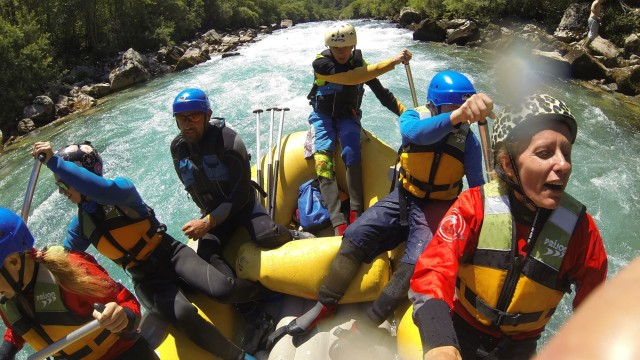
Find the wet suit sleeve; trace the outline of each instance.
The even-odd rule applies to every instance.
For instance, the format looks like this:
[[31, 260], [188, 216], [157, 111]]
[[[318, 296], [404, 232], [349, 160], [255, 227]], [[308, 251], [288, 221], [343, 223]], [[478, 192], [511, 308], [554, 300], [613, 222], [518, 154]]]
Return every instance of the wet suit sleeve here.
[[576, 292], [573, 302], [574, 309], [578, 307], [587, 296], [599, 285], [605, 281], [608, 269], [608, 265], [607, 256], [603, 241], [598, 229], [593, 219], [589, 213], [585, 213], [582, 219], [572, 237], [571, 241], [560, 269], [560, 276], [569, 278], [575, 284]]
[[384, 106], [394, 113], [399, 116], [406, 110], [405, 106], [394, 95], [394, 94], [382, 85], [379, 79], [376, 78], [371, 80], [366, 82], [366, 83], [373, 92], [382, 105]]
[[73, 250], [84, 251], [92, 244], [89, 240], [85, 238], [81, 235], [80, 227], [78, 219], [76, 214], [72, 219], [68, 226], [66, 234], [63, 245], [64, 247]]
[[90, 255], [86, 253], [73, 251], [69, 253], [69, 261], [75, 266], [81, 267], [88, 274], [95, 278], [100, 279], [104, 284], [107, 293], [103, 296], [91, 296], [72, 293], [61, 286], [63, 301], [69, 310], [81, 316], [90, 316], [93, 312], [93, 303], [105, 304], [110, 302], [114, 302], [123, 307], [128, 319], [128, 323], [126, 328], [121, 332], [126, 333], [136, 331], [141, 317], [140, 304], [130, 291], [121, 284], [112, 279], [104, 268], [98, 264], [96, 260]]
[[250, 179], [251, 181], [250, 167], [246, 148], [242, 140], [238, 134], [232, 131], [224, 131], [223, 134], [225, 149], [224, 163], [228, 167], [230, 172], [229, 183], [231, 188], [224, 201], [209, 214], [215, 219], [217, 224], [224, 222], [228, 218], [236, 214], [246, 205], [252, 195]]
[[435, 347], [451, 345], [458, 347], [450, 316], [450, 312], [453, 307], [457, 274], [460, 259], [466, 254], [472, 253], [477, 246], [478, 237], [483, 215], [483, 211], [480, 188], [474, 188], [463, 192], [448, 211], [439, 225], [438, 230], [417, 261], [415, 270], [411, 280], [410, 298], [414, 306], [413, 318], [419, 329], [425, 352]]
[[454, 130], [454, 126], [450, 122], [450, 113], [445, 113], [434, 116], [427, 119], [421, 120], [418, 112], [412, 109], [403, 112], [399, 119], [400, 132], [402, 137], [402, 144], [405, 146], [410, 143], [421, 145], [429, 145], [437, 142]]
[[366, 64], [363, 66], [348, 70], [343, 70], [341, 65], [335, 63], [331, 58], [325, 57], [320, 57], [313, 61], [313, 66], [316, 78], [333, 83], [345, 85], [358, 85], [374, 79], [383, 74], [395, 68], [395, 66], [392, 59], [385, 60], [375, 64], [370, 65]]
[[482, 152], [480, 144], [477, 138], [473, 132], [469, 132], [466, 140], [464, 164], [465, 172], [469, 188], [483, 185], [485, 182], [482, 169]]
[[79, 166], [72, 162], [65, 161], [56, 154], [48, 161], [47, 165], [51, 171], [59, 176], [64, 182], [92, 200], [100, 204], [109, 205], [118, 205], [129, 206], [145, 216], [149, 214], [137, 190], [131, 180], [124, 178], [106, 179], [91, 172]]

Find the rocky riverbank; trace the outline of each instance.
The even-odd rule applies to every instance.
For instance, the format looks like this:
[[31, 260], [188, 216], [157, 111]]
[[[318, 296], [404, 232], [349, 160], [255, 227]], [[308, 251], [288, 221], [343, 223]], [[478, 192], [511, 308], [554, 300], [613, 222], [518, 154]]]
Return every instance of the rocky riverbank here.
[[[585, 80], [602, 91], [617, 92], [640, 100], [640, 34], [630, 34], [626, 36], [623, 48], [618, 48], [611, 42], [601, 37], [596, 38], [585, 51], [578, 45], [585, 35], [589, 4], [572, 4], [566, 10], [562, 19], [553, 32], [539, 25], [509, 18], [487, 25], [481, 25], [471, 19], [426, 19], [410, 8], [404, 8], [397, 17], [391, 20], [413, 31], [414, 40], [440, 42], [452, 45], [484, 48], [497, 53], [504, 53], [514, 48], [528, 49], [530, 60], [559, 77]], [[98, 104], [100, 98], [160, 75], [189, 68], [218, 56], [225, 57], [237, 55], [238, 46], [255, 41], [257, 35], [293, 25], [290, 20], [284, 20], [280, 23], [253, 29], [244, 29], [229, 33], [222, 33], [212, 30], [197, 36], [195, 40], [178, 45], [164, 47], [155, 52], [142, 54], [133, 49], [126, 50], [113, 59], [109, 59], [100, 64], [76, 66], [63, 76], [61, 82], [50, 87], [47, 93], [36, 97], [33, 102], [24, 108], [23, 115], [13, 126], [0, 133], [0, 151], [21, 136], [70, 114], [86, 110]], [[640, 18], [640, 10], [629, 15]]]
[[[572, 4], [565, 11], [561, 21], [552, 33], [537, 24], [524, 22], [513, 18], [502, 19], [497, 23], [481, 26], [472, 19], [423, 19], [417, 11], [404, 7], [397, 20], [400, 25], [413, 31], [414, 40], [438, 42], [454, 45], [485, 48], [502, 54], [508, 53], [515, 48], [527, 50], [527, 55], [533, 63], [553, 72], [557, 77], [585, 80], [608, 92], [618, 92], [640, 100], [640, 34], [634, 33], [625, 36], [624, 47], [620, 48], [606, 39], [599, 36], [584, 50], [580, 45], [586, 34], [586, 27], [590, 4]], [[632, 9], [628, 16], [635, 16], [640, 22], [640, 9]]]
[[258, 34], [267, 34], [277, 29], [293, 26], [291, 20], [284, 20], [279, 24], [273, 24], [255, 29], [243, 29], [229, 33], [219, 33], [215, 30], [210, 30], [203, 34], [197, 36], [195, 40], [178, 45], [164, 47], [155, 52], [142, 54], [131, 48], [121, 53], [115, 58], [106, 60], [100, 64], [76, 66], [61, 77], [61, 81], [51, 86], [46, 93], [36, 97], [33, 102], [24, 108], [22, 118], [17, 120], [13, 126], [0, 132], [0, 152], [24, 135], [40, 127], [45, 126], [70, 114], [84, 111], [97, 105], [100, 99], [110, 94], [167, 73], [184, 70], [217, 56], [224, 58], [238, 54], [237, 49], [244, 44], [254, 42]]

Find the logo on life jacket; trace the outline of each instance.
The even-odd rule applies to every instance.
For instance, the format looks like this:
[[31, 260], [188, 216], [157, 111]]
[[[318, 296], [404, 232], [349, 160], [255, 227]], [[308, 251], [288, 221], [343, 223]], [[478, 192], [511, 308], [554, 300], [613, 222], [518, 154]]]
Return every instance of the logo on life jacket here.
[[555, 240], [550, 240], [552, 239], [545, 238], [544, 243], [547, 247], [547, 252], [546, 250], [545, 256], [564, 257], [566, 252], [567, 247], [559, 243]]
[[55, 292], [47, 292], [49, 293], [44, 293], [37, 295], [36, 296], [36, 301], [40, 301], [42, 304], [43, 308], [57, 300], [56, 299], [56, 297]]
[[451, 214], [447, 216], [442, 220], [440, 225], [438, 229], [438, 234], [444, 241], [448, 242], [452, 242], [457, 239], [462, 241], [464, 238], [464, 233], [466, 229], [466, 224], [463, 219], [457, 208], [456, 208], [451, 211]]

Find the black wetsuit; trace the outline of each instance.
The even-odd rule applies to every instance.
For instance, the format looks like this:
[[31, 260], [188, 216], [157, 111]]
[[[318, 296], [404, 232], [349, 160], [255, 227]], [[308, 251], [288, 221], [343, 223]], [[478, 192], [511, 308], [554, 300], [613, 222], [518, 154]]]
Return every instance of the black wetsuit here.
[[277, 247], [291, 240], [291, 233], [284, 227], [273, 222], [256, 198], [256, 194], [251, 185], [250, 160], [243, 142], [238, 134], [228, 127], [220, 127], [208, 124], [201, 140], [197, 145], [187, 143], [180, 134], [172, 141], [171, 150], [175, 170], [191, 197], [204, 214], [210, 214], [217, 224], [199, 242], [198, 254], [213, 265], [223, 263], [222, 250], [240, 226], [245, 228], [253, 241], [262, 247], [271, 248]]

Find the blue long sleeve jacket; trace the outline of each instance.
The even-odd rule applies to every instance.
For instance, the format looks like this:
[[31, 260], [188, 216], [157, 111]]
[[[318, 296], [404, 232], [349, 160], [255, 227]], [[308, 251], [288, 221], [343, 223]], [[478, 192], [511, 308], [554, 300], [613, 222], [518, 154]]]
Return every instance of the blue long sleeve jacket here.
[[[64, 161], [59, 155], [55, 155], [48, 161], [47, 166], [54, 174], [58, 175], [63, 182], [72, 187], [89, 199], [89, 201], [81, 203], [82, 210], [91, 213], [97, 210], [98, 205], [112, 205], [129, 206], [144, 217], [149, 215], [147, 208], [131, 179], [123, 178], [105, 179], [72, 162]], [[64, 242], [64, 246], [71, 249], [84, 251], [91, 245], [90, 241], [81, 234], [80, 225], [76, 214], [74, 215], [68, 227]]]
[[[451, 124], [450, 117], [451, 113], [443, 113], [429, 118], [429, 121], [421, 120], [418, 112], [412, 109], [404, 112], [399, 119], [400, 132], [402, 137], [402, 147], [406, 146], [410, 143], [421, 145], [429, 145], [437, 142], [454, 130], [454, 126]], [[465, 149], [464, 167], [468, 185], [471, 188], [485, 184], [482, 168], [482, 153], [480, 143], [474, 133], [470, 132], [466, 140]]]

